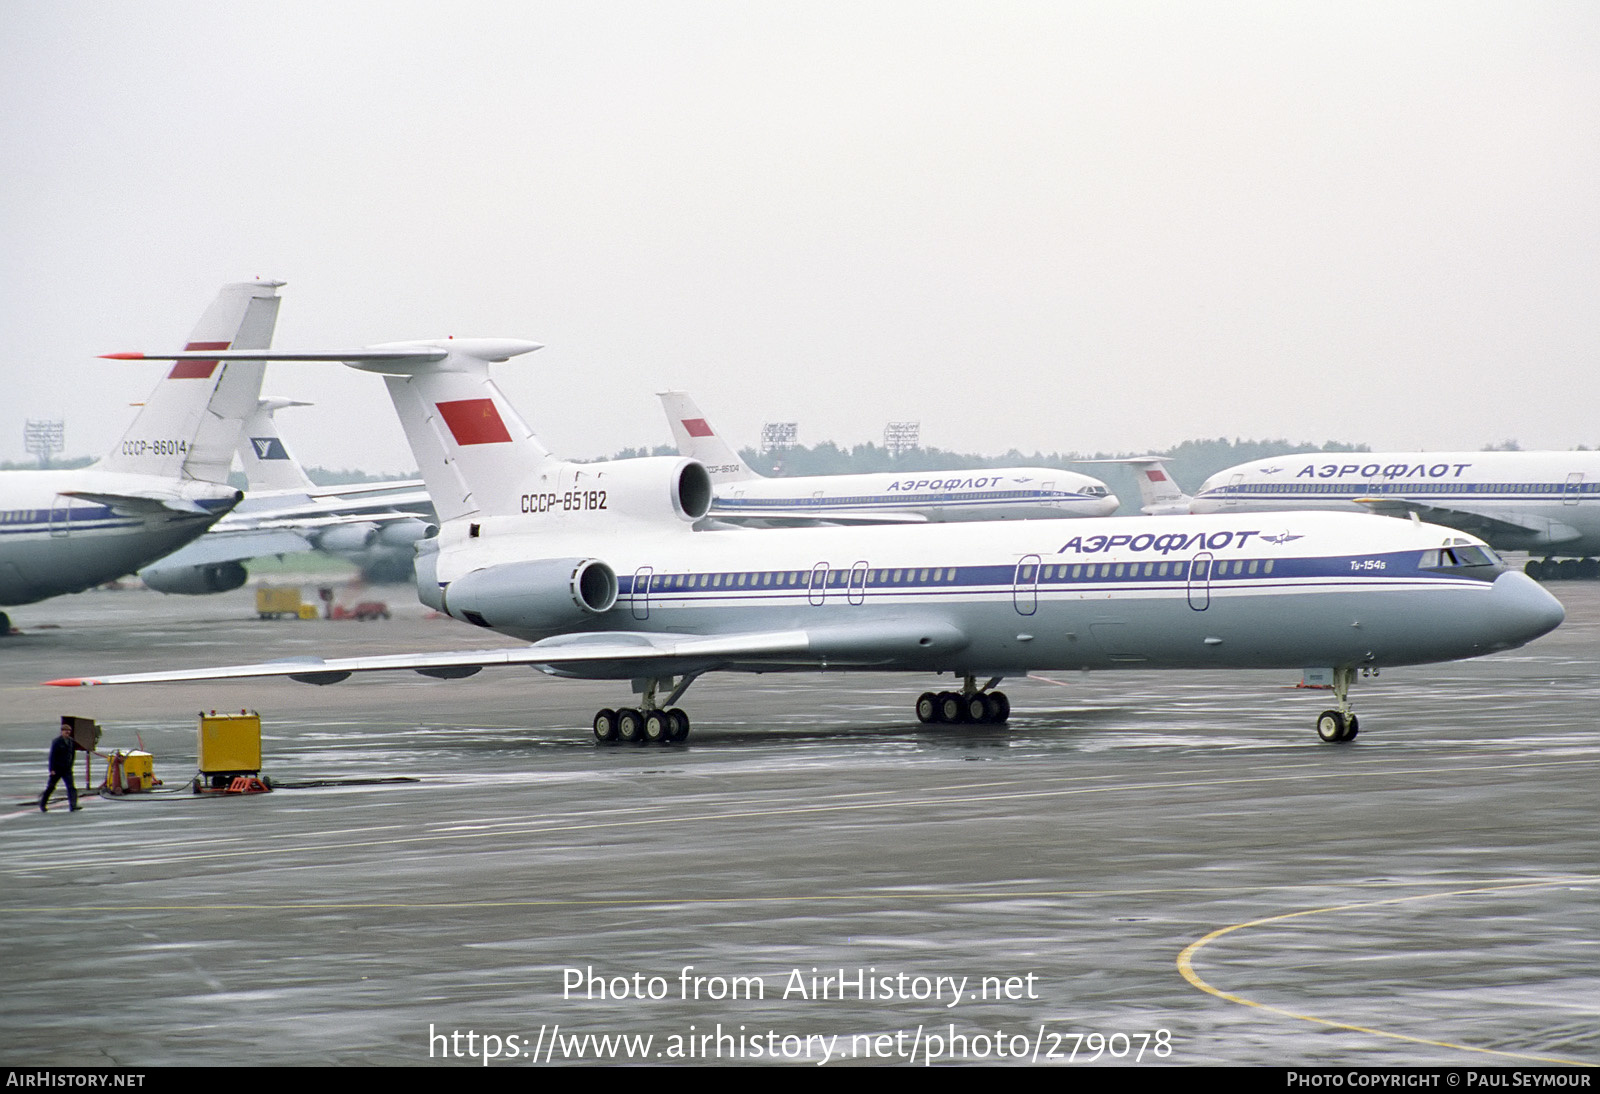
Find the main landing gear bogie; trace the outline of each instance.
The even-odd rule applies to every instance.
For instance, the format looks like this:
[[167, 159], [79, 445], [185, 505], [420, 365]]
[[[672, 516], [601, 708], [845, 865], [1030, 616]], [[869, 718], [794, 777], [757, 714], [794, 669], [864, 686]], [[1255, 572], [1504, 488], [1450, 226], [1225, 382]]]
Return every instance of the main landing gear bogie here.
[[643, 710], [630, 708], [599, 710], [594, 717], [592, 727], [596, 743], [672, 744], [686, 739], [689, 734], [690, 722], [686, 713], [677, 708]]
[[[599, 744], [626, 743], [671, 744], [685, 740], [689, 734], [690, 720], [685, 712], [673, 706], [700, 673], [692, 673], [678, 679], [675, 687], [671, 677], [649, 678], [644, 681], [641, 693], [641, 708], [602, 709], [595, 714], [592, 725], [595, 739]], [[658, 691], [666, 691], [664, 698], [658, 699]]]
[[1009, 700], [1003, 692], [991, 691], [980, 692], [927, 692], [918, 697], [915, 708], [918, 720], [925, 724], [1002, 724], [1008, 719], [1010, 710]]

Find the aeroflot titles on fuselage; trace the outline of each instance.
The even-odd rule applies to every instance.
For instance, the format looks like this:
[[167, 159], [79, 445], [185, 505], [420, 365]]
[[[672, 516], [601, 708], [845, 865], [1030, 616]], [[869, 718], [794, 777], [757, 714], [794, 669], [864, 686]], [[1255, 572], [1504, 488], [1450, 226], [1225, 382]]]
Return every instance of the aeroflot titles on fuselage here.
[[[1064, 544], [1056, 553], [1099, 553], [1124, 548], [1132, 552], [1156, 551], [1165, 554], [1181, 551], [1222, 550], [1230, 547], [1242, 548], [1251, 537], [1262, 535], [1259, 530], [1244, 531], [1220, 531], [1209, 534], [1198, 532], [1192, 534], [1180, 533], [1124, 535], [1075, 537]], [[1262, 538], [1275, 541], [1270, 537]]]
[[[977, 489], [1000, 484], [1004, 480], [1000, 475], [960, 479], [933, 479], [896, 481], [886, 487], [886, 492], [912, 491], [920, 489], [939, 490], [968, 489]], [[1025, 482], [1030, 480], [1022, 479], [1016, 481]]]
[[1471, 463], [1406, 464], [1402, 463], [1383, 465], [1373, 463], [1364, 465], [1351, 464], [1341, 465], [1334, 464], [1308, 465], [1297, 472], [1294, 477], [1334, 478], [1349, 475], [1359, 475], [1363, 477], [1382, 477], [1387, 479], [1460, 477], [1464, 470], [1471, 467]]

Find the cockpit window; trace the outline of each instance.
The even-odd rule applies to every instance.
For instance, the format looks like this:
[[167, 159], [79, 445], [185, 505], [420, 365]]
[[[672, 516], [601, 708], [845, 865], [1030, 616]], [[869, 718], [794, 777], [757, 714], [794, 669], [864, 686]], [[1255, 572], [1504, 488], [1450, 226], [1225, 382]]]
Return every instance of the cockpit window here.
[[1507, 570], [1505, 563], [1491, 550], [1483, 546], [1458, 543], [1452, 546], [1422, 552], [1418, 568], [1449, 573], [1453, 575], [1491, 581], [1501, 573]]

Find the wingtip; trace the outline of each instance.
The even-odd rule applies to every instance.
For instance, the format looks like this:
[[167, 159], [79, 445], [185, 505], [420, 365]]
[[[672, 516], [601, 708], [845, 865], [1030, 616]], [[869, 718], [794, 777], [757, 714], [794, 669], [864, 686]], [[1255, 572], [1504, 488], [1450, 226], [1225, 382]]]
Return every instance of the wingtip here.
[[44, 682], [46, 686], [68, 687], [85, 686], [92, 686], [99, 681], [87, 678], [63, 678]]
[[145, 354], [138, 352], [121, 352], [100, 355], [101, 359], [124, 360], [145, 360]]

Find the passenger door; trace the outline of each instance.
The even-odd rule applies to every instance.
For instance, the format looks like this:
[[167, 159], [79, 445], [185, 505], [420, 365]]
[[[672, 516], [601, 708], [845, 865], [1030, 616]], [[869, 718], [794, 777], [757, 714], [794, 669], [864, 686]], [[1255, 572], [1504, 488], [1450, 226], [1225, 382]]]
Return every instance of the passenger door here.
[[631, 604], [633, 618], [640, 620], [648, 619], [649, 613], [649, 598], [650, 584], [653, 571], [652, 567], [646, 566], [638, 569], [634, 575], [632, 587]]
[[1194, 557], [1189, 567], [1188, 586], [1188, 602], [1191, 609], [1198, 611], [1206, 610], [1209, 606], [1209, 590], [1211, 571], [1214, 561], [1214, 556], [1208, 552], [1202, 552]]
[[1014, 608], [1020, 615], [1029, 616], [1035, 613], [1037, 605], [1037, 586], [1039, 578], [1041, 559], [1039, 555], [1026, 555], [1019, 561], [1014, 572], [1013, 598]]

